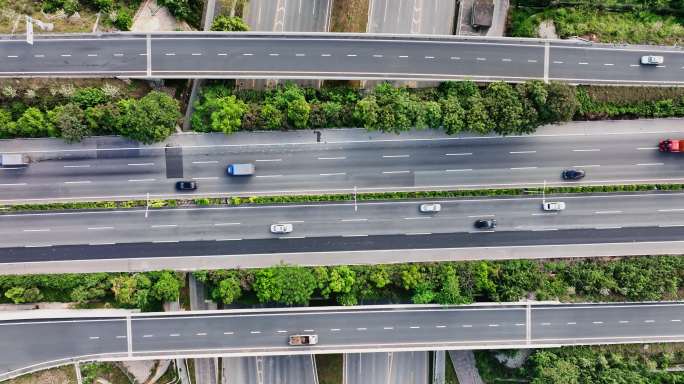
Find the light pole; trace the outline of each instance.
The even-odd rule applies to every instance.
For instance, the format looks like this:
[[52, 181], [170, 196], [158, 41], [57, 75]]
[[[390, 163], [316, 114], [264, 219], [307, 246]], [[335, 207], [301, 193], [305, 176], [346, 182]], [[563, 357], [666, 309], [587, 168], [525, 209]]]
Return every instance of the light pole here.
[[147, 196], [146, 203], [145, 218], [148, 218], [148, 213], [150, 204], [150, 200], [149, 193], [148, 191]]
[[542, 194], [543, 196], [542, 201], [543, 199], [542, 203], [545, 204], [545, 191], [546, 181], [544, 179]]
[[354, 209], [356, 213], [358, 211], [357, 200], [357, 186], [354, 186]]
[[26, 42], [31, 45], [33, 45], [33, 30], [32, 17], [27, 15], [26, 18]]

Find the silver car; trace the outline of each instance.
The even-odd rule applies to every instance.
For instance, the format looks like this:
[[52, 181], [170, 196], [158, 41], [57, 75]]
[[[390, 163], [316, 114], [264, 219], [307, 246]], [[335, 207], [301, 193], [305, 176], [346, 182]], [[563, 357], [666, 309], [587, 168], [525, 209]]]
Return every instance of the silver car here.
[[272, 224], [270, 227], [270, 232], [274, 234], [284, 234], [289, 233], [293, 231], [293, 225], [289, 223], [281, 223], [277, 224]]
[[421, 204], [419, 208], [420, 212], [425, 213], [436, 213], [441, 211], [441, 204], [436, 203], [432, 203], [430, 204]]

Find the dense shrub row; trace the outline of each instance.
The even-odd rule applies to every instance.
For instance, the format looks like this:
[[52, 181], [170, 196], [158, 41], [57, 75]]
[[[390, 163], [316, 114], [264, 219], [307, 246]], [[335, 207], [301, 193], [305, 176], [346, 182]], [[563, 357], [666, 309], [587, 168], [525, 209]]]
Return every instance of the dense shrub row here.
[[42, 0], [42, 11], [46, 13], [53, 13], [62, 10], [67, 16], [71, 16], [83, 8], [89, 8], [97, 12], [105, 13], [107, 17], [102, 18], [104, 24], [108, 23], [120, 30], [125, 31], [131, 30], [132, 22], [132, 17], [142, 0], [128, 0], [124, 1], [106, 0]]
[[[30, 106], [18, 101], [9, 103], [9, 108], [0, 107], [0, 138], [31, 137], [62, 137], [68, 142], [76, 142], [91, 134], [118, 134], [145, 143], [150, 143], [163, 140], [174, 131], [176, 123], [180, 116], [180, 108], [177, 101], [164, 93], [153, 91], [140, 99], [130, 98], [119, 98], [102, 88], [88, 87], [75, 90], [68, 97], [65, 103], [49, 109], [42, 109], [38, 106]], [[10, 89], [6, 87], [0, 91], [9, 93]]]
[[105, 302], [118, 307], [133, 308], [139, 308], [145, 310], [159, 310], [161, 302], [179, 299], [180, 289], [184, 284], [181, 274], [168, 271], [129, 274], [121, 273], [64, 274], [44, 275], [8, 275], [0, 276], [0, 301], [16, 303], [28, 303], [40, 301], [65, 302], [76, 302], [83, 305], [93, 302]]
[[660, 256], [654, 257], [627, 258], [609, 261], [588, 260], [555, 262], [522, 260], [431, 263], [417, 263], [389, 265], [314, 267], [282, 266], [252, 270], [221, 270], [196, 272], [195, 276], [210, 286], [211, 298], [224, 304], [259, 302], [263, 304], [308, 305], [315, 299], [330, 300], [343, 305], [383, 302], [399, 302], [457, 304], [479, 301], [516, 301], [526, 297], [534, 297], [538, 299], [585, 300], [658, 300], [679, 298], [678, 292], [684, 285], [681, 273], [684, 261], [681, 257]]

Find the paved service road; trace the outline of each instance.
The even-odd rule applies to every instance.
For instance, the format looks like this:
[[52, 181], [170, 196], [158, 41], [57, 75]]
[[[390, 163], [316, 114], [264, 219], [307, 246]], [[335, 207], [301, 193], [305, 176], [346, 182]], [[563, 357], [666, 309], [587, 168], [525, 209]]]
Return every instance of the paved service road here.
[[[485, 81], [497, 80], [520, 81], [531, 79], [565, 80], [580, 83], [680, 85], [684, 56], [680, 49], [656, 47], [648, 48], [592, 44], [583, 42], [506, 39], [465, 39], [461, 37], [421, 37], [378, 35], [277, 34], [273, 35], [256, 33], [224, 34], [197, 33], [167, 33], [150, 35], [122, 34], [78, 35], [36, 38], [34, 45], [6, 36], [0, 41], [0, 77], [76, 76], [117, 76], [159, 78], [245, 78], [442, 80], [467, 78]], [[639, 66], [639, 57], [648, 54], [664, 55], [664, 66]]]
[[[508, 305], [443, 307], [371, 307], [280, 310], [235, 310], [212, 313], [136, 314], [130, 316], [130, 334], [127, 330], [125, 318], [95, 319], [83, 318], [31, 319], [0, 322], [0, 343], [5, 354], [0, 362], [0, 379], [20, 373], [22, 368], [51, 361], [55, 364], [85, 355], [99, 354], [109, 356], [130, 353], [131, 357], [152, 359], [167, 356], [224, 355], [228, 356], [360, 352], [419, 351], [454, 349], [542, 347], [568, 345], [683, 341], [684, 303], [628, 304]], [[287, 345], [288, 334], [313, 333], [319, 335], [319, 344], [311, 347], [291, 347]]]
[[[319, 143], [314, 142], [258, 144], [231, 144], [230, 139], [216, 139], [224, 144], [187, 145], [172, 150], [161, 147], [116, 146], [93, 149], [53, 151], [49, 150], [25, 151], [33, 161], [28, 167], [18, 169], [0, 168], [0, 203], [55, 200], [113, 199], [144, 198], [148, 192], [152, 198], [177, 196], [173, 184], [182, 177], [199, 182], [198, 195], [237, 195], [340, 192], [353, 192], [355, 185], [360, 192], [465, 188], [541, 186], [545, 181], [550, 185], [560, 185], [560, 170], [570, 167], [583, 167], [588, 173], [582, 184], [603, 184], [651, 182], [684, 182], [683, 156], [659, 153], [656, 148], [659, 140], [684, 133], [650, 133], [591, 135], [542, 135], [518, 137], [446, 138], [416, 139], [401, 136], [380, 140], [364, 140], [363, 136]], [[253, 162], [256, 166], [256, 175], [248, 178], [228, 177], [225, 172], [226, 165], [232, 162]], [[682, 130], [682, 120], [664, 120], [674, 130]], [[6, 152], [18, 150], [6, 145]]]

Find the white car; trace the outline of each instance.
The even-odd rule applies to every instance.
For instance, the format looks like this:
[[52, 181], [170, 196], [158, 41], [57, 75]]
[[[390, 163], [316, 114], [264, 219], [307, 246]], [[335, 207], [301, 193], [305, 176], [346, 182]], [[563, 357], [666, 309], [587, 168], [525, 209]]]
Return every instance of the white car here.
[[644, 65], [659, 65], [663, 64], [664, 60], [663, 56], [645, 55], [646, 56], [642, 56], [640, 62]]
[[419, 208], [420, 212], [425, 213], [436, 213], [441, 211], [441, 204], [435, 203], [431, 203], [433, 204], [421, 204]]
[[293, 335], [289, 336], [289, 345], [295, 346], [316, 345], [318, 342], [318, 336], [316, 335]]
[[272, 224], [270, 227], [270, 232], [276, 234], [284, 234], [289, 233], [293, 231], [293, 225], [288, 223], [282, 223], [278, 224]]
[[544, 202], [542, 205], [542, 209], [545, 211], [561, 211], [565, 209], [565, 203], [563, 202]]

